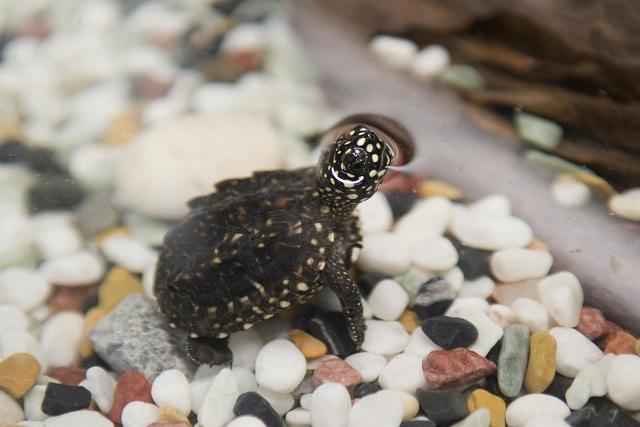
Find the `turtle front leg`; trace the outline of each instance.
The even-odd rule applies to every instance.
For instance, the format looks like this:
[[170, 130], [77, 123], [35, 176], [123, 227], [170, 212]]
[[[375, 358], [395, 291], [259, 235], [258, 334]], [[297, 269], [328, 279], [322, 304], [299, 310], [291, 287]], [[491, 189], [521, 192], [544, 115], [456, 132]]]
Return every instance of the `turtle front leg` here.
[[349, 276], [343, 264], [335, 262], [331, 262], [327, 265], [326, 272], [327, 276], [326, 281], [327, 284], [340, 300], [351, 338], [359, 349], [364, 340], [366, 328], [360, 292], [358, 286]]
[[186, 340], [185, 347], [185, 353], [187, 358], [198, 365], [206, 364], [211, 365], [226, 365], [230, 366], [233, 358], [232, 353], [228, 346], [228, 339], [218, 339], [202, 337], [196, 338], [189, 338]]

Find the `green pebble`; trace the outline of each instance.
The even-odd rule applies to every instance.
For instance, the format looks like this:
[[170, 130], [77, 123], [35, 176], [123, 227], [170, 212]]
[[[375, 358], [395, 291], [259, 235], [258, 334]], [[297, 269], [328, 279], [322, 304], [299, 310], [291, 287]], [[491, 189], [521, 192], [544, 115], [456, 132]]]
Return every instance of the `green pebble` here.
[[525, 160], [529, 163], [537, 167], [555, 174], [558, 173], [573, 173], [580, 172], [595, 175], [593, 171], [583, 166], [580, 166], [570, 162], [557, 156], [545, 153], [535, 150], [528, 150], [525, 154]]
[[530, 144], [545, 150], [554, 150], [560, 143], [563, 135], [563, 131], [561, 126], [554, 122], [545, 118], [522, 112], [516, 112], [514, 117], [515, 127], [518, 133], [523, 140]]
[[519, 324], [507, 326], [504, 330], [504, 334], [502, 340], [502, 344], [497, 367], [498, 384], [502, 394], [508, 397], [516, 397], [519, 393], [522, 387], [528, 360], [530, 330], [525, 325]]
[[467, 65], [453, 65], [437, 75], [437, 80], [457, 89], [466, 90], [475, 90], [482, 89], [485, 85], [484, 79], [475, 68]]
[[400, 284], [407, 292], [411, 298], [415, 297], [421, 285], [425, 283], [429, 278], [426, 274], [420, 272], [415, 270], [410, 270], [410, 271], [400, 276], [394, 277], [394, 280]]
[[464, 419], [453, 425], [450, 427], [489, 427], [491, 423], [491, 419], [490, 412], [487, 408], [480, 408], [472, 413]]

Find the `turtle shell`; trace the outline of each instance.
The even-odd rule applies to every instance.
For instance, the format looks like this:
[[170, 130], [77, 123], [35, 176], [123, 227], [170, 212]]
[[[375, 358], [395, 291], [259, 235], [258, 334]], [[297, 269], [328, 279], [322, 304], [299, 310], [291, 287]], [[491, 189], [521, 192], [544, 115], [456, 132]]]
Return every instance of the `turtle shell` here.
[[349, 248], [360, 241], [356, 217], [337, 222], [331, 214], [328, 207], [322, 204], [315, 180], [315, 167], [291, 171], [273, 171], [256, 173], [252, 178], [230, 180], [219, 183], [215, 193], [194, 199], [189, 204], [191, 210], [184, 220], [166, 234], [156, 273], [155, 291], [160, 308], [167, 315], [172, 326], [185, 329], [194, 337], [224, 338], [233, 332], [247, 329], [259, 321], [272, 317], [277, 311], [285, 309], [295, 302], [306, 302], [326, 284], [325, 270], [331, 259], [345, 259]]

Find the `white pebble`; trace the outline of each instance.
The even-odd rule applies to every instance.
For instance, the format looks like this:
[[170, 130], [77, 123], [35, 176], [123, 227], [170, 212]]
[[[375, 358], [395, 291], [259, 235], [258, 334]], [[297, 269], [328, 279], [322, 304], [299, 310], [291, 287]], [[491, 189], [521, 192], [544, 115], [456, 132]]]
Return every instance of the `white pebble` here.
[[348, 391], [342, 384], [334, 383], [326, 383], [319, 386], [313, 393], [312, 398], [311, 421], [312, 427], [347, 427], [351, 405], [351, 398]]
[[493, 195], [489, 195], [475, 201], [468, 206], [467, 210], [471, 212], [480, 213], [497, 216], [507, 217], [511, 216], [511, 202], [506, 196], [499, 194], [495, 194]]
[[258, 390], [257, 382], [254, 374], [251, 370], [239, 366], [235, 366], [231, 369], [233, 373], [236, 378], [238, 389], [240, 394], [247, 392], [254, 392]]
[[155, 301], [156, 297], [154, 291], [155, 279], [155, 275], [157, 264], [157, 256], [155, 261], [146, 267], [142, 275], [142, 281], [144, 294], [149, 298]]
[[400, 235], [410, 244], [417, 243], [421, 241], [435, 238], [443, 235], [449, 224], [453, 215], [453, 206], [450, 200], [441, 196], [434, 196], [417, 202], [411, 210], [401, 218], [397, 222], [394, 228], [394, 232]]
[[561, 204], [570, 207], [578, 207], [586, 205], [589, 201], [590, 197], [590, 190], [588, 186], [579, 180], [566, 178], [567, 177], [560, 177], [553, 182], [551, 186], [551, 193], [554, 199]]
[[368, 298], [368, 303], [374, 316], [383, 320], [397, 320], [406, 308], [409, 302], [409, 297], [406, 291], [395, 280], [389, 279], [384, 279], [375, 285]]
[[525, 324], [532, 332], [546, 332], [549, 328], [549, 319], [547, 311], [542, 304], [534, 300], [527, 298], [519, 298], [512, 303], [512, 308], [517, 318], [518, 322]]
[[39, 252], [44, 259], [51, 259], [73, 253], [81, 249], [83, 241], [79, 231], [74, 227], [71, 215], [64, 213], [53, 213], [49, 212], [36, 215], [32, 219], [34, 234], [34, 243]]
[[403, 274], [409, 269], [411, 262], [409, 248], [406, 242], [399, 236], [389, 233], [380, 233], [363, 236], [363, 246], [358, 259], [358, 265], [363, 272], [376, 273], [391, 276], [395, 276]]
[[234, 27], [226, 33], [220, 48], [224, 52], [228, 52], [249, 51], [253, 52], [262, 50], [265, 46], [266, 38], [265, 32], [262, 25], [251, 23], [244, 23]]
[[442, 271], [450, 269], [458, 263], [458, 254], [454, 246], [447, 238], [440, 237], [435, 238], [414, 243], [411, 247], [411, 254], [413, 263], [421, 268], [432, 271]]
[[540, 278], [548, 274], [554, 259], [549, 252], [546, 251], [512, 248], [497, 251], [493, 253], [490, 259], [490, 266], [492, 274], [501, 282], [516, 282], [524, 280]]
[[499, 304], [491, 304], [487, 312], [488, 316], [496, 323], [504, 328], [506, 326], [517, 322], [517, 317], [513, 309], [505, 305]]
[[430, 45], [417, 52], [411, 65], [411, 70], [413, 74], [420, 78], [426, 79], [430, 79], [446, 69], [450, 61], [450, 56], [448, 50], [444, 47], [440, 45]]
[[549, 276], [539, 282], [537, 286], [540, 299], [550, 315], [560, 326], [571, 327], [577, 326], [580, 320], [580, 315], [583, 303], [584, 297], [582, 288], [576, 276], [569, 272], [560, 272]]
[[97, 366], [87, 368], [86, 375], [86, 379], [82, 381], [79, 385], [85, 388], [91, 392], [92, 399], [95, 401], [99, 408], [104, 413], [108, 413], [112, 406], [114, 393], [117, 381], [102, 368]]
[[459, 297], [473, 297], [485, 299], [489, 298], [495, 289], [496, 285], [494, 281], [489, 277], [485, 276], [481, 276], [474, 280], [465, 280], [462, 285], [458, 294]]
[[269, 403], [280, 416], [282, 416], [288, 411], [294, 407], [295, 400], [292, 394], [288, 393], [277, 393], [262, 387], [257, 387], [257, 393], [259, 394], [269, 402]]
[[610, 198], [608, 202], [609, 209], [615, 214], [623, 218], [636, 221], [640, 221], [640, 188], [632, 188], [621, 193], [615, 195]]
[[[24, 408], [25, 416], [28, 420], [33, 421], [43, 421], [49, 416], [42, 412], [41, 408], [42, 402], [44, 398], [46, 387], [46, 385], [34, 385], [24, 397]], [[0, 416], [0, 422], [2, 420]]]
[[0, 336], [0, 358], [6, 358], [13, 354], [23, 352], [28, 353], [37, 359], [41, 367], [41, 371], [46, 371], [47, 366], [47, 359], [39, 343], [33, 335], [25, 332], [10, 332]]
[[87, 143], [73, 150], [69, 160], [69, 169], [72, 176], [78, 181], [85, 186], [92, 189], [103, 189], [108, 188], [113, 183], [115, 167], [120, 150], [120, 148], [100, 143]]
[[290, 411], [286, 414], [285, 419], [288, 425], [298, 426], [303, 425], [311, 425], [311, 413], [309, 410], [298, 408]]
[[[256, 417], [252, 416], [244, 415], [246, 416], [241, 416], [235, 419], [225, 427], [266, 427], [263, 421]], [[207, 426], [202, 426], [205, 427]]]
[[408, 343], [409, 336], [400, 322], [393, 321], [371, 320], [367, 320], [366, 323], [367, 328], [365, 334], [365, 338], [362, 346], [362, 350], [376, 354], [387, 355], [391, 355], [399, 353], [403, 351]]
[[206, 378], [198, 379], [191, 382], [189, 386], [189, 392], [192, 409], [194, 413], [198, 414], [203, 402], [210, 387], [213, 381], [213, 377], [208, 377]]
[[170, 406], [185, 416], [189, 414], [191, 410], [191, 403], [189, 393], [189, 382], [183, 373], [176, 369], [172, 369], [162, 372], [153, 382], [151, 392], [153, 400], [158, 406]]
[[470, 212], [462, 210], [456, 213], [451, 225], [451, 231], [460, 241], [469, 246], [480, 249], [495, 250], [523, 247], [528, 245], [534, 237], [531, 228], [523, 221], [514, 217], [503, 217], [481, 213]]
[[2, 271], [0, 274], [0, 299], [27, 312], [32, 310], [46, 301], [51, 291], [52, 287], [41, 275], [34, 271], [25, 268], [17, 267], [13, 267]]
[[359, 372], [362, 378], [363, 382], [374, 382], [378, 377], [387, 362], [385, 357], [381, 355], [367, 352], [358, 352], [347, 357], [345, 361], [357, 371]]
[[565, 393], [567, 405], [572, 409], [576, 410], [582, 408], [591, 397], [599, 397], [607, 394], [607, 387], [606, 380], [609, 367], [615, 356], [612, 354], [607, 354], [594, 364], [587, 366], [578, 372], [571, 385]]
[[0, 389], [0, 425], [6, 426], [23, 421], [25, 415], [21, 407], [14, 399]]
[[18, 332], [24, 332], [27, 330], [29, 322], [27, 317], [22, 310], [13, 305], [5, 304], [0, 304], [0, 319], [3, 319], [0, 323], [0, 338], [6, 334]]
[[304, 409], [310, 411], [311, 409], [312, 402], [312, 398], [313, 394], [311, 393], [306, 393], [308, 394], [303, 394], [300, 398], [300, 406]]
[[442, 277], [451, 285], [453, 289], [456, 293], [460, 291], [464, 283], [465, 278], [463, 273], [461, 269], [457, 266], [450, 269], [445, 272], [441, 272]]
[[403, 404], [400, 397], [380, 392], [365, 396], [353, 405], [350, 412], [349, 417], [348, 427], [397, 426], [401, 423], [404, 411]]
[[46, 261], [40, 266], [39, 271], [48, 283], [67, 286], [76, 286], [91, 285], [100, 279], [104, 273], [104, 263], [97, 255], [89, 251], [80, 251], [72, 254]]
[[80, 313], [73, 311], [63, 311], [53, 315], [43, 324], [40, 340], [41, 347], [50, 366], [57, 367], [63, 367], [71, 365], [75, 362], [79, 354], [79, 346], [84, 336], [84, 318]]
[[233, 408], [239, 394], [235, 377], [230, 369], [225, 368], [215, 377], [203, 401], [198, 413], [198, 422], [204, 427], [223, 427], [234, 418]]
[[396, 356], [389, 361], [381, 371], [378, 379], [380, 386], [384, 389], [400, 390], [413, 395], [417, 389], [427, 387], [422, 368], [422, 358], [416, 355], [403, 353]]
[[360, 225], [360, 232], [364, 235], [386, 232], [390, 229], [393, 222], [393, 215], [390, 207], [383, 193], [377, 191], [370, 199], [366, 200], [358, 205]]
[[506, 420], [508, 427], [524, 427], [527, 423], [536, 418], [542, 416], [546, 416], [563, 419], [569, 415], [570, 411], [566, 404], [559, 399], [549, 395], [539, 394], [531, 394], [520, 397], [511, 402], [508, 406], [506, 412]]
[[533, 419], [526, 424], [525, 427], [572, 427], [568, 423], [564, 421], [564, 419], [552, 416], [541, 416]]
[[157, 406], [146, 402], [138, 401], [132, 401], [125, 406], [122, 412], [122, 421], [123, 427], [146, 427], [157, 420], [159, 409]]
[[377, 35], [369, 42], [369, 48], [370, 52], [388, 65], [395, 68], [404, 69], [408, 68], [413, 61], [418, 50], [415, 43], [407, 39], [383, 35]]
[[435, 350], [441, 349], [441, 347], [436, 344], [429, 338], [423, 332], [422, 328], [418, 327], [413, 332], [410, 337], [409, 341], [405, 349], [405, 354], [411, 355], [415, 355], [422, 358], [426, 357], [430, 353]]
[[401, 401], [403, 405], [403, 421], [408, 421], [412, 419], [416, 416], [419, 411], [419, 403], [415, 396], [406, 392], [400, 390], [390, 389], [382, 390], [377, 393], [393, 397], [398, 397]]
[[229, 343], [229, 347], [233, 355], [233, 366], [242, 367], [252, 370], [255, 368], [256, 358], [263, 345], [263, 341], [255, 329], [248, 329], [248, 330], [235, 333], [230, 336]]
[[608, 395], [611, 400], [622, 408], [632, 411], [636, 411], [640, 410], [640, 356], [626, 354], [617, 356], [613, 359], [609, 366], [606, 379], [607, 383]]
[[449, 316], [456, 317], [459, 310], [463, 310], [467, 309], [472, 308], [482, 311], [487, 311], [489, 307], [489, 303], [484, 298], [476, 297], [457, 297], [449, 307], [445, 313], [445, 315]]
[[156, 252], [141, 242], [129, 236], [115, 235], [103, 240], [100, 245], [105, 257], [114, 263], [134, 273], [142, 273], [148, 266], [153, 264], [156, 260], [157, 256]]
[[45, 420], [44, 427], [84, 427], [88, 426], [95, 427], [112, 427], [115, 425], [103, 415], [96, 411], [90, 410], [81, 410], [72, 412], [61, 415], [52, 417]]
[[489, 411], [486, 407], [481, 407], [473, 412], [462, 420], [452, 425], [451, 427], [489, 427], [491, 422], [491, 416]]
[[281, 339], [277, 339], [268, 343], [261, 349], [256, 358], [255, 369], [257, 383], [262, 387], [278, 393], [288, 393], [294, 390], [304, 378], [306, 371], [306, 361], [304, 356], [296, 346], [288, 340]]
[[468, 306], [466, 307], [460, 307], [456, 312], [455, 316], [467, 320], [473, 324], [478, 331], [478, 338], [468, 349], [477, 353], [484, 357], [488, 354], [489, 350], [502, 338], [503, 333], [503, 329], [489, 318], [484, 311], [474, 307]]
[[597, 362], [603, 355], [602, 351], [598, 347], [582, 334], [578, 331], [572, 328], [564, 327], [554, 327], [549, 332], [556, 340], [557, 345], [556, 358], [556, 369], [559, 374], [569, 377], [575, 378], [579, 371], [583, 369], [590, 364]]

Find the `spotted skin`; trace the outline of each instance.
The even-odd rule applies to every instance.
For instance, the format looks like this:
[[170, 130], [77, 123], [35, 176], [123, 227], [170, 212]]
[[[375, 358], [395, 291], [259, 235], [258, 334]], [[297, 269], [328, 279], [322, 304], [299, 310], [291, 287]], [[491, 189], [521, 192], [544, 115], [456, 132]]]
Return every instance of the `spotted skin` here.
[[232, 333], [245, 330], [294, 304], [307, 302], [327, 285], [341, 300], [352, 337], [357, 344], [362, 344], [365, 329], [359, 290], [347, 273], [352, 248], [360, 246], [358, 219], [354, 212], [357, 203], [368, 198], [377, 190], [393, 153], [376, 134], [362, 126], [357, 126], [339, 137], [326, 151], [318, 167], [289, 171], [279, 170], [255, 173], [251, 178], [229, 180], [219, 183], [215, 193], [194, 199], [189, 203], [190, 213], [166, 235], [156, 271], [155, 291], [160, 309], [167, 316], [171, 326], [186, 330], [191, 338], [187, 346], [187, 354], [198, 363], [218, 363], [229, 360], [231, 354], [221, 350], [221, 343]]

